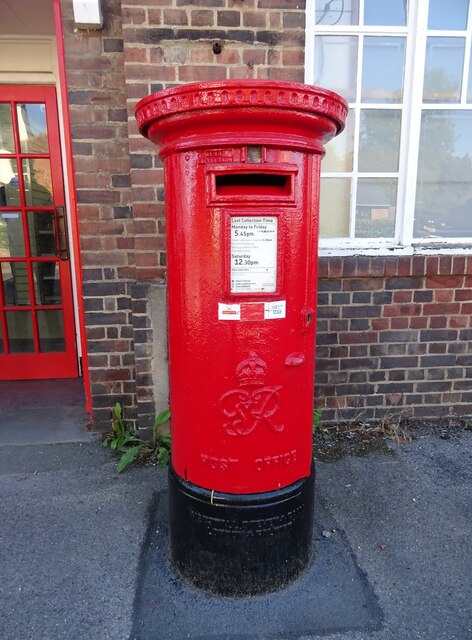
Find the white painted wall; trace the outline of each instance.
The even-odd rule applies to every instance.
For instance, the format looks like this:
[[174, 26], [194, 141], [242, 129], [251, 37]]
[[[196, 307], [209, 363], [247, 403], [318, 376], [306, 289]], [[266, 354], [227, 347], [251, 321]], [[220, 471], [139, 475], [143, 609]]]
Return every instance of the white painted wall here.
[[56, 84], [58, 75], [57, 70], [57, 56], [55, 42], [55, 38], [50, 36], [20, 36], [10, 35], [6, 36], [0, 35], [0, 84]]

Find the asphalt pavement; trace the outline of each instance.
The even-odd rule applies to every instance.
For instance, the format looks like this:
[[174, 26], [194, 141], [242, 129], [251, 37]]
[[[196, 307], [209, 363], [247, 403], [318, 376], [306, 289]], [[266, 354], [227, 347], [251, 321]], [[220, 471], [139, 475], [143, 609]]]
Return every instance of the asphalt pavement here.
[[[0, 447], [0, 640], [201, 640], [278, 640], [321, 638], [328, 640], [472, 640], [472, 560], [471, 545], [472, 469], [472, 432], [451, 430], [447, 435], [428, 432], [410, 444], [390, 446], [390, 452], [376, 452], [364, 457], [347, 456], [335, 462], [317, 462], [315, 536], [315, 560], [309, 570], [293, 585], [278, 594], [239, 599], [209, 596], [183, 583], [169, 565], [167, 550], [167, 472], [153, 468], [134, 468], [117, 475], [110, 452], [102, 448], [98, 439], [83, 431], [82, 439], [75, 430], [69, 441], [14, 444], [10, 435]], [[0, 442], [3, 427], [12, 433], [4, 418], [0, 420]]]

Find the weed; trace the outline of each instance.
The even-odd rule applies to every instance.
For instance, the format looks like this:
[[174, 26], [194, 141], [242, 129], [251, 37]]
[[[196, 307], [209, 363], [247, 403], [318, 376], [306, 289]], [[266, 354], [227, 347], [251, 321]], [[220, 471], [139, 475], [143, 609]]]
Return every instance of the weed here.
[[313, 413], [312, 422], [312, 426], [313, 434], [317, 433], [316, 432], [321, 430], [322, 424], [322, 410], [319, 408], [315, 409], [314, 409]]
[[386, 416], [380, 420], [379, 428], [380, 432], [384, 437], [389, 439], [398, 444], [403, 444], [411, 442], [412, 438], [402, 426], [402, 415], [399, 414], [395, 416]]
[[170, 420], [170, 410], [164, 410], [155, 419], [153, 427], [151, 441], [147, 442], [134, 433], [131, 425], [124, 420], [122, 406], [118, 402], [113, 406], [112, 417], [112, 432], [104, 437], [102, 445], [122, 455], [116, 466], [118, 474], [139, 458], [143, 460], [151, 460], [160, 467], [168, 466], [170, 460], [171, 446], [171, 433], [161, 433], [159, 428]]
[[406, 410], [391, 409], [383, 417], [369, 421], [359, 421], [355, 427], [350, 429], [353, 432], [366, 432], [374, 436], [378, 436], [394, 442], [398, 444], [403, 444], [411, 442], [412, 438], [407, 432], [404, 427], [404, 422]]
[[134, 433], [124, 419], [121, 404], [117, 402], [113, 408], [112, 413], [112, 433], [106, 436], [103, 441], [103, 445], [110, 448], [115, 451], [122, 451], [129, 448], [131, 443], [136, 443], [141, 442], [140, 438]]
[[170, 410], [167, 409], [161, 412], [155, 419], [153, 429], [153, 435], [152, 439], [153, 447], [156, 463], [159, 467], [164, 467], [168, 465], [170, 461], [171, 449], [171, 437], [170, 433], [166, 434], [159, 431], [159, 427], [170, 421]]
[[403, 412], [396, 409], [389, 411], [380, 419], [366, 418], [365, 409], [360, 408], [355, 413], [355, 417], [350, 420], [339, 420], [334, 423], [326, 424], [326, 420], [313, 434], [315, 455], [317, 459], [327, 461], [336, 460], [345, 455], [366, 455], [373, 451], [381, 451], [392, 454], [393, 450], [388, 445], [389, 440], [400, 444], [411, 442], [412, 437], [406, 429], [407, 425], [403, 416]]
[[406, 413], [406, 409], [393, 408], [380, 418], [365, 419], [366, 409], [361, 407], [356, 411], [356, 415], [352, 417], [348, 420], [344, 419], [340, 419], [334, 428], [339, 432], [348, 433], [364, 436], [381, 437], [399, 444], [407, 443], [411, 441], [411, 437], [404, 428]]

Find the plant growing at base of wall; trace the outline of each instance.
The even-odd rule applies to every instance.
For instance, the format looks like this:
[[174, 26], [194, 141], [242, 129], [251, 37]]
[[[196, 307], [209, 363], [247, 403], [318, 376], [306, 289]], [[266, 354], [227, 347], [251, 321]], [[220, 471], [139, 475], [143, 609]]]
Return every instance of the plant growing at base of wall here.
[[161, 467], [167, 466], [170, 460], [171, 446], [171, 433], [161, 433], [160, 427], [170, 420], [170, 411], [167, 409], [161, 412], [155, 419], [152, 432], [152, 437], [150, 442], [141, 439], [134, 431], [130, 424], [123, 419], [123, 410], [121, 404], [117, 402], [114, 406], [112, 412], [112, 432], [104, 437], [103, 446], [109, 448], [113, 451], [122, 454], [116, 468], [118, 474], [138, 459], [144, 462], [152, 462]]
[[170, 410], [166, 409], [156, 416], [153, 427], [153, 435], [152, 439], [153, 449], [157, 466], [164, 467], [168, 465], [170, 461], [171, 451], [171, 436], [170, 432], [167, 434], [159, 432], [159, 427], [170, 421]]
[[317, 431], [321, 430], [322, 424], [322, 410], [321, 408], [317, 408], [313, 410], [312, 425], [312, 429], [314, 435]]

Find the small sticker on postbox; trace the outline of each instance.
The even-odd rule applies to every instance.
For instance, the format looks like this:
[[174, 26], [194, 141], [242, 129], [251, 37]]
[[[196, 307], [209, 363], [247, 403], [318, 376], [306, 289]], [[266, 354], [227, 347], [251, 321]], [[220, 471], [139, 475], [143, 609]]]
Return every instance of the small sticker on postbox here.
[[218, 303], [218, 320], [241, 320], [241, 312], [239, 304], [232, 304]]
[[234, 304], [218, 303], [218, 320], [224, 320], [255, 321], [265, 320], [280, 319], [286, 318], [286, 300], [281, 301], [263, 302], [253, 302]]
[[285, 300], [281, 301], [268, 302], [264, 303], [264, 319], [280, 319], [286, 317], [286, 301]]
[[263, 302], [258, 302], [254, 303], [241, 303], [241, 321], [246, 321], [265, 320], [265, 308]]

